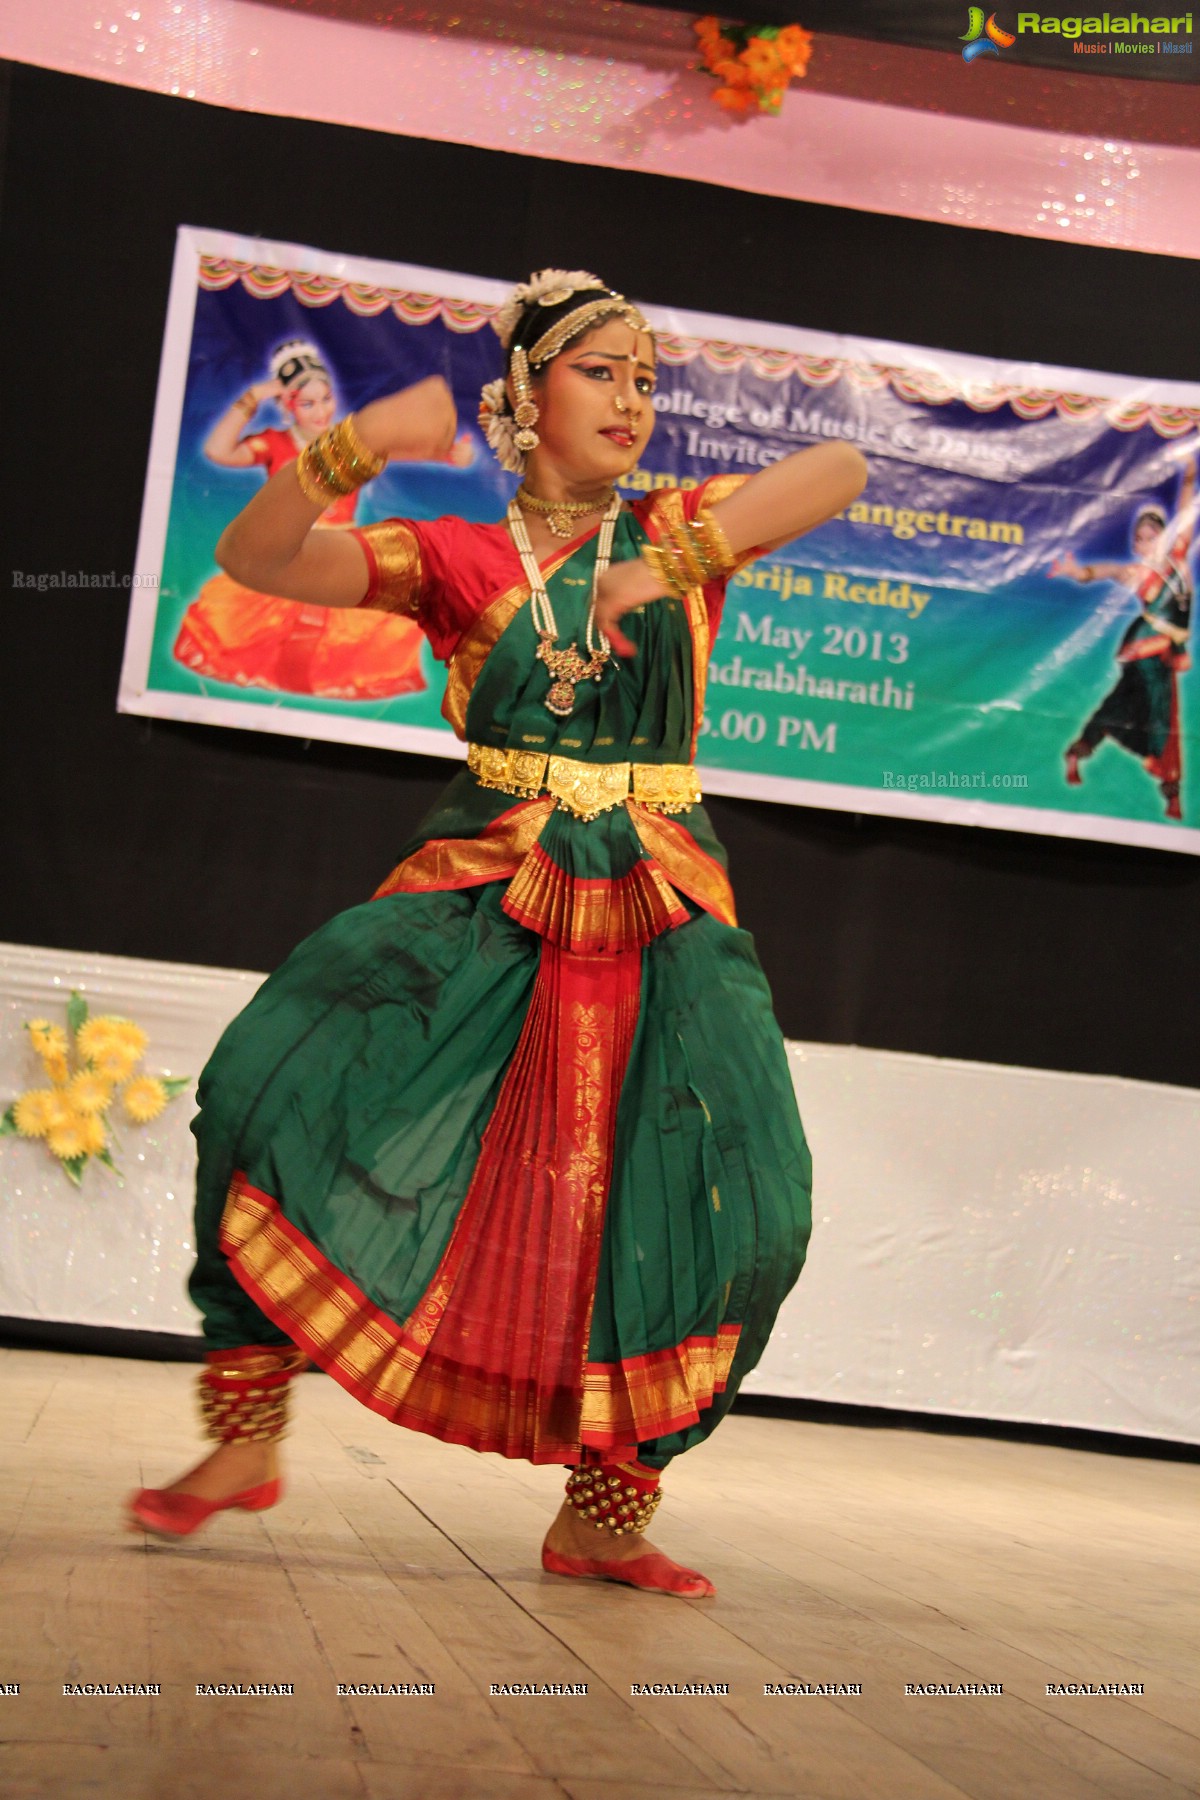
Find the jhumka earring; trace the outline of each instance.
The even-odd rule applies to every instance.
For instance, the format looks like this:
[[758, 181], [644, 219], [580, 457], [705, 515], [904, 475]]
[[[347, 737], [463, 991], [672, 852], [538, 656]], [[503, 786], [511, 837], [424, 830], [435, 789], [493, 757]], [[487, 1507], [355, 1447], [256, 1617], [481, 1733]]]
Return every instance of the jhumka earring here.
[[516, 400], [514, 417], [517, 429], [514, 441], [516, 449], [525, 454], [538, 447], [540, 440], [534, 428], [539, 417], [539, 410], [533, 398], [528, 358], [524, 349], [519, 346], [512, 351], [511, 370]]

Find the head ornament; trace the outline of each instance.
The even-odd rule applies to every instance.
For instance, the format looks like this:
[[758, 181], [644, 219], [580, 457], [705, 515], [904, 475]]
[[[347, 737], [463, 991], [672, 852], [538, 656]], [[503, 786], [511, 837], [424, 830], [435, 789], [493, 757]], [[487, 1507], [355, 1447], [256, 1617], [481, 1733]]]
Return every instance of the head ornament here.
[[528, 451], [536, 446], [537, 411], [529, 385], [529, 373], [539, 371], [575, 338], [607, 317], [620, 316], [636, 331], [651, 330], [639, 308], [587, 271], [546, 269], [517, 286], [491, 322], [506, 352], [506, 366], [517, 390], [516, 412], [509, 404], [506, 376], [486, 383], [481, 393], [479, 424], [501, 467], [512, 473], [524, 473]]
[[271, 359], [272, 376], [282, 384], [285, 389], [301, 384], [316, 375], [328, 379], [328, 370], [317, 347], [310, 342], [298, 339], [288, 341], [280, 345], [272, 352]]

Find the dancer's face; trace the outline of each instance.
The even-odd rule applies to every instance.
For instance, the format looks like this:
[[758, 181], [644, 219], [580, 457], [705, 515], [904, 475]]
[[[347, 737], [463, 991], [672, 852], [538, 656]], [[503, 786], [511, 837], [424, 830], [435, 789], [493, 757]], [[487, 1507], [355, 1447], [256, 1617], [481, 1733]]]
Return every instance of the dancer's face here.
[[569, 344], [532, 383], [540, 414], [536, 429], [541, 443], [529, 456], [529, 479], [536, 492], [538, 474], [550, 468], [572, 483], [596, 486], [616, 481], [635, 467], [648, 442], [656, 420], [652, 400], [655, 383], [654, 347], [649, 332], [638, 332], [618, 317], [603, 321], [598, 327]]
[[1132, 543], [1137, 557], [1145, 559], [1152, 555], [1158, 543], [1160, 532], [1153, 522], [1145, 520], [1136, 526]]
[[315, 437], [332, 423], [334, 415], [334, 398], [330, 384], [321, 377], [314, 377], [293, 390], [286, 403], [301, 434], [307, 437]]

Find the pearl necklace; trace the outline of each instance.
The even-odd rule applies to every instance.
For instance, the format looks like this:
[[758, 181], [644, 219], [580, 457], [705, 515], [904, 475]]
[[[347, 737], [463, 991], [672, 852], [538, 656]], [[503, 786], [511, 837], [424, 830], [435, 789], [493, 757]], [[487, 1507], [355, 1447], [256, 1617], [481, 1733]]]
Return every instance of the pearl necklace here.
[[612, 651], [608, 641], [595, 625], [595, 602], [598, 583], [610, 564], [615, 527], [622, 503], [619, 495], [614, 493], [601, 523], [585, 633], [587, 661], [574, 643], [563, 649], [557, 648], [558, 628], [550, 598], [534, 553], [522, 513], [515, 499], [508, 505], [507, 522], [531, 591], [531, 615], [539, 641], [536, 655], [545, 665], [552, 679], [544, 704], [556, 717], [567, 718], [575, 708], [575, 687], [580, 680], [600, 680]]

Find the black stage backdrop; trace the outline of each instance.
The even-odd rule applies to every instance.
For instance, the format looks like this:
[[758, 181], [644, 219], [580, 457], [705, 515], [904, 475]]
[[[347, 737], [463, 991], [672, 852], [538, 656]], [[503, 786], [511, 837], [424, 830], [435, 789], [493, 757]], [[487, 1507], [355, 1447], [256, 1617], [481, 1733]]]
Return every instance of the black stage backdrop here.
[[[18, 65], [2, 65], [8, 106], [0, 191], [5, 507], [14, 540], [2, 570], [132, 569], [176, 226], [185, 223], [516, 280], [543, 264], [590, 267], [640, 299], [991, 355], [1200, 380], [1200, 264], [1036, 241], [314, 123], [241, 113]], [[1185, 855], [717, 798], [710, 811], [729, 852], [743, 922], [755, 935], [785, 1033], [797, 1038], [1200, 1085], [1200, 861]], [[367, 899], [451, 771], [446, 761], [116, 714], [127, 596], [10, 590], [3, 627], [0, 939], [266, 971], [331, 914]]]

